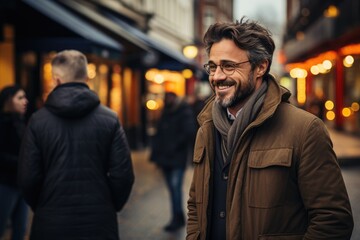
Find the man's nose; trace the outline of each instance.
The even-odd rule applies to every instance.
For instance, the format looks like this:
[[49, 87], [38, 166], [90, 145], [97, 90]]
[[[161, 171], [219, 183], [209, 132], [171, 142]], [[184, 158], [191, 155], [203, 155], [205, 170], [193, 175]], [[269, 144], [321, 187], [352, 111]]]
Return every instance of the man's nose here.
[[222, 70], [220, 66], [217, 66], [217, 67], [213, 76], [212, 75], [213, 80], [223, 80], [227, 77]]

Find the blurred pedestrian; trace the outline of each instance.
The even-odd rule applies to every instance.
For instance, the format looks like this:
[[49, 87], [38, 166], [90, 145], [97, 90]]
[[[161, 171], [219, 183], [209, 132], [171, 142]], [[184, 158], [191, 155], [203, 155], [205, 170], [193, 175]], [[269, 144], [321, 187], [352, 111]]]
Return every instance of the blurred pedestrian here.
[[309, 97], [307, 101], [307, 103], [305, 107], [306, 110], [311, 113], [323, 120], [324, 120], [325, 110], [325, 99], [323, 93], [320, 91], [318, 91], [318, 92], [311, 95]]
[[209, 76], [209, 81], [215, 93], [214, 97], [208, 102], [199, 116], [200, 127], [197, 134], [194, 157], [194, 174], [189, 194], [188, 209], [187, 239], [246, 239], [350, 239], [353, 227], [353, 219], [348, 195], [329, 134], [323, 122], [312, 114], [294, 106], [289, 103], [290, 92], [281, 86], [269, 73], [275, 46], [270, 32], [257, 22], [244, 18], [233, 23], [216, 23], [210, 26], [204, 37], [204, 43], [210, 60], [204, 66]]
[[58, 240], [101, 239], [119, 239], [117, 216], [116, 212], [121, 211], [129, 196], [134, 180], [130, 151], [124, 131], [115, 112], [100, 104], [99, 97], [87, 86], [87, 58], [77, 50], [64, 50], [56, 55], [51, 62], [52, 68], [52, 76], [56, 86], [49, 95], [43, 108], [34, 113], [30, 119], [21, 149], [19, 169], [19, 182], [26, 200], [34, 212], [31, 230], [30, 239]]
[[183, 195], [182, 193], [183, 179], [187, 164], [188, 153], [191, 142], [192, 136], [195, 130], [195, 124], [192, 110], [189, 104], [180, 98], [173, 92], [166, 92], [164, 100], [164, 108], [160, 119], [157, 125], [157, 131], [153, 139], [152, 146], [152, 150], [150, 160], [157, 164], [161, 169], [164, 176], [167, 187], [170, 194], [171, 202], [171, 220], [164, 228], [165, 231], [174, 231], [184, 226], [185, 224], [185, 217], [183, 207]]
[[19, 154], [22, 139], [26, 126], [24, 118], [26, 111], [28, 102], [25, 91], [17, 85], [11, 85], [3, 88], [0, 94], [0, 239], [4, 234], [10, 219], [12, 240], [23, 240], [26, 233], [28, 211], [28, 207], [17, 184], [17, 170]]

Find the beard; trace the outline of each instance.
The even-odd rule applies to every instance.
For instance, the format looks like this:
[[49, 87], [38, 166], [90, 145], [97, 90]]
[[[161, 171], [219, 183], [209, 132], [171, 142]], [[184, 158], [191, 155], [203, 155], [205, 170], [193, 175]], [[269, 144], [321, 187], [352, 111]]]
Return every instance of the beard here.
[[[246, 82], [241, 82], [241, 81], [237, 84], [235, 89], [235, 93], [228, 97], [226, 96], [222, 96], [217, 93], [216, 92], [216, 96], [215, 101], [223, 107], [226, 108], [230, 108], [235, 106], [246, 100], [248, 97], [252, 95], [255, 90], [254, 72], [252, 70], [249, 74], [248, 79]], [[225, 81], [229, 81], [231, 80], [227, 80]]]

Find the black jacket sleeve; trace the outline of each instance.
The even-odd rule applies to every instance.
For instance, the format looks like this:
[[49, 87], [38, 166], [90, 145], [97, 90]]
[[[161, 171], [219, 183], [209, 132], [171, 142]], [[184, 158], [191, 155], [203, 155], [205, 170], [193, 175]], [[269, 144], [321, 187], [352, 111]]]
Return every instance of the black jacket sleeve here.
[[130, 149], [123, 129], [119, 122], [118, 122], [115, 130], [110, 152], [108, 168], [108, 179], [116, 211], [120, 211], [128, 199], [134, 182], [134, 175], [131, 158]]
[[26, 201], [33, 210], [35, 210], [37, 205], [42, 185], [43, 185], [44, 174], [42, 161], [38, 143], [37, 143], [35, 134], [32, 128], [33, 127], [31, 121], [30, 121], [24, 136], [21, 147], [20, 152], [18, 168], [18, 182], [19, 186], [23, 193], [24, 197]]

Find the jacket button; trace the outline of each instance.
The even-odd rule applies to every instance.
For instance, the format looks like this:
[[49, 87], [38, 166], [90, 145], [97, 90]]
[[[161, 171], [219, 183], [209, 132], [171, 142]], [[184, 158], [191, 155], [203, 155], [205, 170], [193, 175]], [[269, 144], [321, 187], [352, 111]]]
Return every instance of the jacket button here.
[[228, 180], [228, 175], [224, 173], [223, 176], [223, 180]]
[[221, 217], [219, 218], [224, 218], [225, 216], [225, 212], [223, 211], [221, 211], [219, 215]]

